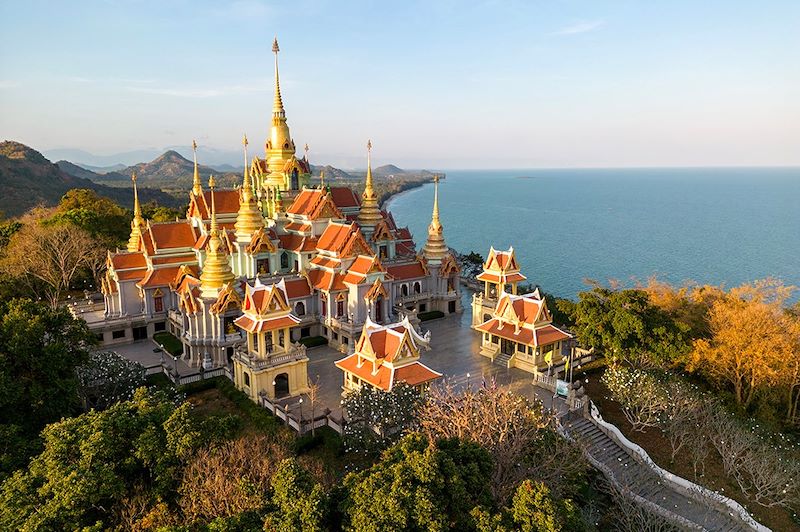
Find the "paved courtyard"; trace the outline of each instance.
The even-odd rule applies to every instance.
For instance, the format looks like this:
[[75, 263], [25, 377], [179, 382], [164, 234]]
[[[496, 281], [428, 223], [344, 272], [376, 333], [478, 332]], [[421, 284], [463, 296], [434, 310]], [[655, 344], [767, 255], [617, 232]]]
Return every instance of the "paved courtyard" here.
[[[537, 398], [548, 408], [552, 408], [554, 403], [552, 393], [532, 385], [532, 375], [516, 368], [508, 369], [495, 364], [479, 354], [480, 344], [479, 334], [470, 328], [471, 315], [468, 294], [463, 298], [465, 312], [421, 324], [422, 333], [431, 330], [430, 350], [421, 352], [421, 360], [425, 365], [444, 374], [443, 378], [456, 388], [467, 386], [480, 386], [496, 382], [532, 399]], [[308, 377], [313, 382], [319, 382], [319, 393], [313, 414], [320, 415], [327, 407], [335, 418], [341, 418], [341, 409], [343, 374], [333, 363], [346, 355], [328, 346], [308, 349]], [[158, 365], [161, 361], [161, 354], [155, 351], [157, 346], [149, 339], [128, 344], [108, 347], [103, 350], [114, 351], [128, 359], [138, 362], [147, 367]], [[304, 394], [302, 404], [297, 397], [279, 401], [283, 406], [288, 406], [295, 415], [310, 418], [312, 414], [309, 397]], [[198, 371], [179, 359], [177, 363], [179, 374], [184, 375]], [[555, 402], [556, 408], [565, 409], [564, 401], [559, 399]], [[170, 369], [174, 363], [170, 356], [164, 362]]]
[[[480, 386], [486, 383], [496, 382], [532, 399], [536, 397], [542, 401], [546, 408], [552, 408], [553, 398], [551, 393], [532, 384], [533, 377], [530, 373], [514, 368], [508, 369], [491, 363], [489, 359], [480, 355], [480, 341], [478, 333], [470, 328], [471, 313], [467, 306], [462, 315], [455, 315], [421, 324], [422, 333], [431, 330], [430, 350], [421, 352], [421, 361], [431, 368], [444, 374], [444, 378], [455, 387], [468, 386]], [[316, 416], [327, 407], [336, 418], [341, 417], [341, 397], [343, 382], [343, 373], [333, 363], [346, 355], [326, 346], [308, 350], [308, 376], [314, 383], [319, 379], [320, 390], [315, 412]], [[292, 411], [299, 415], [301, 408], [303, 417], [312, 415], [308, 398], [304, 395], [302, 405], [297, 398], [289, 400]], [[556, 408], [564, 408], [564, 401], [558, 400]]]

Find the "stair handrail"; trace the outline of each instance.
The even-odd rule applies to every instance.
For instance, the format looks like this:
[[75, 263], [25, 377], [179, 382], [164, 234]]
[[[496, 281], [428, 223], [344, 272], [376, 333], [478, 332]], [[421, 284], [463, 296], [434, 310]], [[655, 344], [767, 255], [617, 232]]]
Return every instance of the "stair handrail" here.
[[680, 491], [697, 500], [698, 495], [704, 502], [711, 501], [717, 505], [723, 505], [732, 512], [730, 515], [737, 516], [753, 529], [762, 532], [772, 532], [769, 528], [757, 522], [742, 505], [726, 496], [708, 489], [663, 469], [654, 462], [643, 448], [627, 439], [616, 426], [605, 421], [594, 403], [589, 400], [589, 419], [601, 430], [631, 453], [641, 462], [652, 470], [667, 483], [674, 485]]

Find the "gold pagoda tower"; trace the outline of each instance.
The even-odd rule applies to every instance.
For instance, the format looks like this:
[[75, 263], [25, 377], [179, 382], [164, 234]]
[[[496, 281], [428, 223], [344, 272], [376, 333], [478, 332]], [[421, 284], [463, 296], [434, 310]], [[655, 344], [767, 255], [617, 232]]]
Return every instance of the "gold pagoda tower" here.
[[362, 194], [362, 202], [358, 218], [358, 222], [364, 232], [370, 232], [374, 229], [375, 225], [383, 219], [378, 204], [378, 199], [373, 187], [373, 180], [371, 166], [371, 151], [372, 145], [370, 140], [367, 144], [368, 155], [367, 162], [367, 170], [365, 188]]
[[296, 151], [294, 142], [291, 137], [281, 96], [278, 63], [278, 53], [280, 49], [276, 37], [273, 42], [272, 50], [275, 56], [274, 76], [275, 80], [272, 120], [269, 139], [268, 137], [265, 147], [267, 167], [270, 172], [264, 185], [284, 188], [284, 178], [283, 173], [286, 162], [294, 156]]
[[131, 232], [127, 247], [128, 252], [137, 252], [139, 249], [139, 243], [142, 232], [142, 228], [145, 223], [141, 213], [136, 182], [137, 177], [135, 172], [132, 172], [131, 179], [133, 184], [134, 200], [134, 216], [131, 225]]
[[219, 291], [225, 284], [235, 280], [229, 261], [227, 253], [222, 247], [216, 213], [214, 192], [215, 184], [213, 175], [209, 179], [209, 187], [211, 191], [211, 212], [210, 237], [208, 244], [208, 249], [200, 277], [202, 297], [217, 297]]
[[243, 183], [240, 192], [240, 196], [239, 209], [234, 227], [237, 241], [250, 241], [253, 233], [257, 230], [264, 227], [264, 220], [253, 195], [248, 164], [247, 148], [248, 142], [246, 134], [243, 138], [244, 156], [244, 170]]
[[438, 191], [439, 175], [434, 175], [434, 201], [433, 206], [432, 219], [428, 229], [428, 237], [423, 249], [423, 255], [429, 264], [439, 264], [448, 252], [443, 233], [443, 228], [439, 218], [438, 195]]

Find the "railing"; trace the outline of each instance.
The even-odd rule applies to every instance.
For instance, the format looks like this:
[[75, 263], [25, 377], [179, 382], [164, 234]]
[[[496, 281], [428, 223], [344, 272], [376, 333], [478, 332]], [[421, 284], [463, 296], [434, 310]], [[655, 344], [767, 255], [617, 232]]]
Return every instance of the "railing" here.
[[751, 528], [760, 532], [769, 532], [770, 529], [760, 524], [736, 501], [703, 487], [663, 469], [652, 461], [648, 453], [639, 446], [626, 438], [616, 426], [603, 420], [595, 405], [590, 402], [588, 418], [605, 434], [619, 445], [627, 450], [638, 461], [655, 472], [663, 481], [677, 491], [704, 504], [718, 505], [723, 512], [740, 518]]
[[301, 411], [300, 415], [292, 411], [292, 407], [288, 405], [282, 405], [272, 401], [264, 394], [259, 395], [259, 404], [263, 407], [268, 410], [276, 417], [286, 422], [287, 426], [293, 429], [300, 435], [324, 426], [328, 426], [340, 434], [342, 433], [345, 425], [344, 419], [338, 419], [332, 416], [330, 410], [326, 409], [319, 414], [312, 417], [304, 418]]
[[243, 348], [237, 349], [234, 355], [235, 359], [252, 369], [258, 370], [300, 360], [307, 359], [307, 347], [301, 344], [297, 343], [291, 345], [288, 352], [276, 354], [271, 354], [264, 358], [260, 358], [247, 353]]
[[555, 393], [558, 378], [555, 374], [551, 376], [537, 371], [534, 374], [533, 384], [540, 387], [548, 390]]
[[196, 370], [183, 375], [176, 372], [174, 368], [162, 363], [162, 364], [145, 367], [145, 376], [155, 375], [161, 373], [165, 374], [170, 381], [177, 386], [183, 385], [199, 381], [224, 376], [233, 381], [233, 376], [231, 370], [226, 366], [219, 367], [206, 370]]
[[410, 293], [406, 295], [398, 295], [394, 298], [395, 304], [403, 304], [409, 302], [414, 302], [423, 299], [429, 299], [431, 296], [431, 292], [427, 291], [423, 292], [415, 293]]

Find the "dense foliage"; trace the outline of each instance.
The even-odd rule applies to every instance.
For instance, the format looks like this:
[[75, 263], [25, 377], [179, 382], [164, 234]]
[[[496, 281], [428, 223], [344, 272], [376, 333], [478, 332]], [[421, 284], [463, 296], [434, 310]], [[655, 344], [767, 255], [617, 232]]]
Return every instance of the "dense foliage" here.
[[76, 321], [64, 308], [55, 309], [26, 300], [0, 301], [0, 428], [3, 442], [0, 459], [0, 478], [23, 463], [30, 452], [38, 447], [38, 432], [47, 424], [77, 413], [79, 409], [78, 390], [79, 383], [74, 370], [87, 361], [94, 338], [83, 321]]

